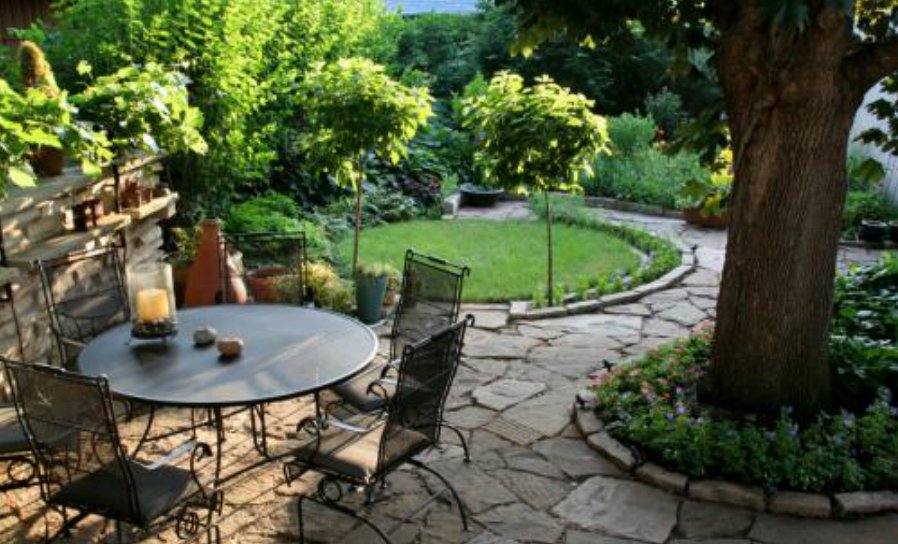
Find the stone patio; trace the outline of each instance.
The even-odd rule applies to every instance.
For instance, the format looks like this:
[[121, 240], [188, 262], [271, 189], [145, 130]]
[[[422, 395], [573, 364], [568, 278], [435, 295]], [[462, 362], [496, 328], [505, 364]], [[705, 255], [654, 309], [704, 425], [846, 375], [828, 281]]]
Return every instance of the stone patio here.
[[[477, 328], [469, 332], [464, 360], [453, 387], [445, 416], [468, 436], [474, 461], [466, 464], [451, 432], [444, 434], [445, 447], [425, 454], [427, 464], [450, 478], [466, 502], [472, 518], [472, 531], [463, 533], [456, 511], [442, 498], [407, 521], [402, 521], [440, 487], [434, 479], [414, 469], [396, 472], [380, 502], [370, 509], [370, 516], [399, 543], [511, 544], [516, 543], [620, 544], [649, 543], [764, 544], [895, 543], [898, 539], [898, 513], [859, 521], [817, 521], [775, 516], [690, 500], [629, 479], [619, 468], [590, 449], [569, 420], [572, 401], [590, 373], [601, 367], [602, 359], [617, 360], [636, 355], [688, 332], [696, 323], [713, 317], [719, 275], [724, 259], [725, 233], [690, 229], [680, 221], [625, 213], [596, 211], [615, 221], [627, 221], [698, 246], [699, 268], [678, 286], [635, 303], [609, 308], [603, 313], [554, 319], [509, 323], [503, 306], [471, 305], [463, 310], [477, 316]], [[284, 486], [280, 463], [273, 463], [228, 483], [225, 489], [226, 506], [220, 524], [224, 541], [236, 543], [297, 542], [296, 496], [314, 485], [312, 476], [290, 487]], [[36, 490], [7, 494], [0, 518], [0, 542], [19, 542], [42, 537], [46, 526], [59, 523], [55, 516], [44, 516]], [[306, 509], [307, 535], [312, 542], [377, 542], [374, 533], [349, 519], [312, 504]], [[229, 419], [225, 466], [233, 468], [258, 459], [247, 434], [249, 418], [244, 414]], [[285, 433], [310, 409], [306, 400], [270, 405], [270, 437], [276, 449], [290, 447]], [[468, 216], [528, 217], [521, 203], [506, 203], [496, 212], [464, 212]], [[96, 541], [105, 529], [99, 520], [89, 520], [76, 535], [82, 541]], [[841, 262], [875, 260], [877, 253], [854, 249], [842, 251]], [[170, 423], [190, 415], [172, 411], [165, 416]], [[160, 449], [178, 442], [172, 438], [152, 446]], [[176, 540], [169, 531], [162, 535], [169, 542]], [[212, 439], [208, 430], [201, 431], [201, 438]]]

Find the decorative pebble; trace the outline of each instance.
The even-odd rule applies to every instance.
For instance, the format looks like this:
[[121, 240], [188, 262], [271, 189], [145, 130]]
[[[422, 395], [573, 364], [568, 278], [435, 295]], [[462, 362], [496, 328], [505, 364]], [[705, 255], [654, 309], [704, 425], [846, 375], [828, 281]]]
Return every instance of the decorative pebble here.
[[222, 357], [229, 358], [234, 358], [240, 356], [244, 347], [244, 343], [242, 339], [235, 337], [229, 337], [225, 338], [222, 338], [217, 341], [217, 347]]
[[217, 332], [213, 327], [198, 327], [194, 332], [193, 338], [196, 345], [201, 346], [207, 346], [213, 344], [216, 340]]

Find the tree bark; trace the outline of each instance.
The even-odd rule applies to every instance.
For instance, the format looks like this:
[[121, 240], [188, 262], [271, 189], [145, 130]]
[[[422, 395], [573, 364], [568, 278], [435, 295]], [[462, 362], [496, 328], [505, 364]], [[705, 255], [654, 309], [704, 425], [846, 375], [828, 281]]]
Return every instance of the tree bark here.
[[547, 297], [548, 305], [551, 306], [554, 304], [553, 298], [554, 292], [553, 285], [554, 281], [553, 274], [553, 250], [552, 227], [552, 210], [551, 199], [548, 191], [544, 191], [546, 206], [547, 240]]
[[841, 217], [846, 191], [846, 151], [853, 118], [864, 92], [848, 83], [841, 61], [850, 42], [842, 29], [815, 24], [803, 33], [773, 35], [747, 10], [718, 50], [719, 72], [729, 119], [735, 155], [735, 181], [729, 207], [730, 228], [718, 306], [710, 378], [706, 392], [719, 403], [741, 411], [772, 412], [789, 405], [805, 416], [814, 413], [827, 403], [831, 389], [827, 350]]

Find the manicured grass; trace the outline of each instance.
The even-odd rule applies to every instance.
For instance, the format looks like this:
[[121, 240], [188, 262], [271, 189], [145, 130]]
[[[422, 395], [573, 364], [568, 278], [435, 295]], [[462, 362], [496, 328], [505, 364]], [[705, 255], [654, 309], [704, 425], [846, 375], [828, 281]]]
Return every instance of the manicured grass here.
[[[401, 269], [406, 249], [410, 248], [471, 267], [472, 273], [464, 288], [464, 299], [468, 301], [506, 301], [512, 299], [529, 299], [535, 290], [546, 283], [546, 230], [544, 221], [455, 220], [451, 221], [417, 221], [387, 225], [363, 231], [360, 243], [360, 262], [388, 262]], [[564, 284], [570, 290], [574, 290], [582, 278], [593, 278], [638, 264], [639, 258], [630, 245], [610, 235], [593, 230], [555, 223], [552, 228], [555, 245], [555, 282]], [[340, 254], [348, 262], [353, 240], [349, 235], [340, 245]]]

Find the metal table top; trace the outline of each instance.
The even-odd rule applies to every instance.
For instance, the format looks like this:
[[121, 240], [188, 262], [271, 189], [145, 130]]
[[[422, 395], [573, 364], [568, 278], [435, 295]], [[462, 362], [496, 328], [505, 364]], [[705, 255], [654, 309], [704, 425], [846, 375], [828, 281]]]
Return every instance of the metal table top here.
[[[98, 336], [87, 345], [79, 356], [78, 365], [81, 372], [88, 375], [106, 375], [115, 394], [126, 398], [157, 405], [192, 407], [219, 407], [256, 404], [290, 398], [315, 392], [347, 380], [364, 370], [374, 358], [378, 345], [377, 336], [370, 328], [351, 318], [317, 309], [277, 305], [222, 305], [179, 311], [179, 335], [165, 342], [131, 340], [131, 323], [119, 325]], [[194, 330], [202, 325], [216, 328], [219, 337], [238, 336], [244, 340], [245, 347], [241, 357], [231, 360], [222, 360], [215, 346], [195, 347], [192, 337]]]

